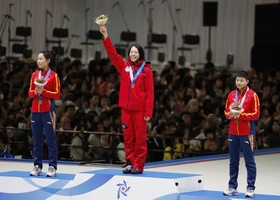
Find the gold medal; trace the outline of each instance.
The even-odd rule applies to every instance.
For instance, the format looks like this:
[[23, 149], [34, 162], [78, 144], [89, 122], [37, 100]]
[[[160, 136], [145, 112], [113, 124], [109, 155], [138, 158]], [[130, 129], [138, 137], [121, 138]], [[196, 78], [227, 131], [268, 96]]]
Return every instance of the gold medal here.
[[135, 84], [133, 82], [131, 85], [131, 88], [134, 88], [135, 86]]

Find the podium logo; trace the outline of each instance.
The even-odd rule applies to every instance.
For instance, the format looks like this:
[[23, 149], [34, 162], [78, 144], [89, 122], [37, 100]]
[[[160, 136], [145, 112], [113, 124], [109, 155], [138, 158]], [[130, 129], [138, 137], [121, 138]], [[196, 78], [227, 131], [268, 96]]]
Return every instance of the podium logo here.
[[130, 187], [131, 186], [128, 186], [126, 181], [124, 180], [123, 179], [123, 183], [119, 183], [117, 184], [118, 188], [117, 198], [120, 199], [121, 196], [127, 196], [127, 192], [129, 191]]

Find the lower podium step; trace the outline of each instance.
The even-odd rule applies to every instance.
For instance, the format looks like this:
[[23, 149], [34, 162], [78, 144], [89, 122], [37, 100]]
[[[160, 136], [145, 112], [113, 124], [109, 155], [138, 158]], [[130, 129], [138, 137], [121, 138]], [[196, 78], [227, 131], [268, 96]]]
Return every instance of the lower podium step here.
[[78, 173], [76, 174], [68, 174], [58, 173], [56, 177], [53, 178], [45, 177], [45, 175], [38, 177], [30, 177], [29, 172], [19, 171], [0, 172], [0, 199], [19, 200], [25, 199], [32, 200], [34, 199], [39, 200], [43, 199], [56, 200], [90, 200], [94, 199], [119, 200], [139, 200], [137, 199], [146, 200], [171, 200], [179, 199], [180, 193], [190, 192], [203, 190], [203, 179], [202, 175], [196, 174], [170, 173], [162, 172], [146, 171], [142, 174], [134, 175], [129, 174], [124, 175], [120, 169], [104, 169]]

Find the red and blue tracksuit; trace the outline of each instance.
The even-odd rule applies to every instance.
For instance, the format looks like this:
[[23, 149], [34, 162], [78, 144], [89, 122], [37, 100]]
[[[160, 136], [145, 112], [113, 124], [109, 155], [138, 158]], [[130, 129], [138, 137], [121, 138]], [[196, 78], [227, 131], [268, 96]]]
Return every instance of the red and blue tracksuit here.
[[122, 108], [121, 116], [122, 126], [122, 130], [124, 134], [124, 139], [125, 143], [124, 148], [126, 156], [126, 163], [131, 162], [132, 166], [142, 172], [146, 161], [147, 146], [146, 137], [148, 121], [144, 120], [144, 116], [152, 117], [154, 101], [154, 90], [153, 73], [150, 67], [150, 63], [146, 63], [139, 75], [133, 86], [131, 84], [130, 70], [132, 67], [134, 75], [144, 61], [142, 60], [137, 61], [134, 65], [129, 57], [127, 61], [126, 61], [118, 54], [109, 37], [104, 40], [103, 38], [103, 43], [107, 53], [111, 61], [121, 75], [119, 98], [118, 106]]
[[[41, 103], [39, 99], [39, 95], [35, 91], [36, 86], [34, 82], [38, 77], [40, 70], [38, 70], [33, 73], [30, 81], [30, 85], [28, 93], [32, 99], [31, 116], [31, 125], [33, 136], [33, 150], [34, 166], [37, 165], [41, 168], [43, 167], [42, 163], [43, 149], [43, 145], [44, 137], [45, 135], [46, 143], [48, 148], [49, 166], [53, 166], [57, 170], [58, 149], [57, 151], [56, 134], [55, 130], [56, 128], [56, 116], [54, 103], [54, 99], [58, 99], [60, 96], [60, 81], [58, 76], [55, 71], [51, 71], [47, 79], [47, 83], [44, 85], [41, 97]], [[42, 72], [42, 80], [46, 75], [48, 70], [44, 71], [46, 72]]]
[[[257, 94], [252, 90], [250, 88], [246, 94], [247, 86], [241, 93], [236, 90], [230, 92], [227, 98], [224, 114], [225, 114], [226, 118], [230, 120], [229, 137], [229, 154], [230, 158], [229, 171], [230, 179], [228, 184], [230, 189], [231, 188], [237, 189], [238, 185], [237, 179], [238, 179], [240, 155], [241, 148], [242, 150], [247, 170], [247, 189], [255, 190], [256, 170], [256, 166], [254, 158], [255, 134], [254, 121], [258, 119], [260, 115], [260, 103]], [[246, 95], [244, 103], [242, 107], [244, 110], [239, 116], [238, 120], [233, 118], [229, 116], [230, 109], [230, 105], [235, 101], [236, 95], [236, 91], [238, 95], [239, 104], [244, 95]]]

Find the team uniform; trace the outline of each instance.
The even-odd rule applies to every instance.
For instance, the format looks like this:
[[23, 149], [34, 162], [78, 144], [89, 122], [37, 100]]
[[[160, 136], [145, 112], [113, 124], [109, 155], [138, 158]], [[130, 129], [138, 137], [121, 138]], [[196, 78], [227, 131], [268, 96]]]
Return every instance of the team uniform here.
[[[228, 141], [229, 139], [230, 169], [230, 178], [228, 184], [229, 188], [237, 189], [238, 185], [237, 179], [238, 179], [240, 152], [242, 148], [242, 150], [246, 165], [247, 171], [247, 190], [255, 190], [256, 170], [256, 166], [254, 158], [255, 135], [255, 131], [254, 127], [253, 122], [259, 118], [260, 112], [260, 103], [257, 94], [246, 86], [240, 94], [237, 90], [231, 91], [228, 96], [227, 99], [224, 113], [226, 118], [230, 120], [229, 136]], [[242, 108], [244, 109], [240, 114], [238, 119], [233, 118], [229, 116], [230, 107], [236, 100], [237, 97], [239, 104], [244, 99]], [[237, 195], [238, 194], [232, 194]]]
[[[131, 162], [131, 164], [141, 172], [143, 171], [146, 160], [147, 147], [146, 136], [148, 121], [144, 120], [144, 116], [152, 117], [154, 101], [154, 90], [153, 73], [150, 67], [150, 63], [146, 63], [142, 59], [133, 64], [129, 57], [127, 61], [126, 61], [118, 54], [109, 37], [103, 40], [104, 46], [111, 61], [121, 75], [119, 99], [118, 105], [122, 108], [121, 118], [122, 124], [122, 130], [124, 134], [125, 145], [124, 148], [126, 156], [126, 163]], [[137, 73], [139, 69], [138, 77], [134, 83], [132, 79]], [[142, 65], [143, 63], [143, 68], [141, 69]]]
[[[31, 112], [31, 124], [33, 136], [33, 150], [34, 166], [38, 166], [41, 170], [43, 167], [42, 163], [43, 141], [45, 135], [46, 142], [48, 147], [49, 165], [57, 169], [57, 157], [58, 153], [56, 139], [56, 134], [55, 130], [56, 126], [56, 116], [54, 103], [54, 99], [58, 99], [60, 96], [60, 81], [58, 76], [55, 72], [48, 68], [43, 74], [40, 70], [35, 71], [32, 75], [30, 82], [30, 87], [28, 92], [29, 96], [33, 99], [32, 103]], [[36, 94], [35, 90], [36, 86], [34, 82], [40, 75], [41, 72], [41, 77], [47, 81], [43, 88], [42, 94], [40, 95]]]

